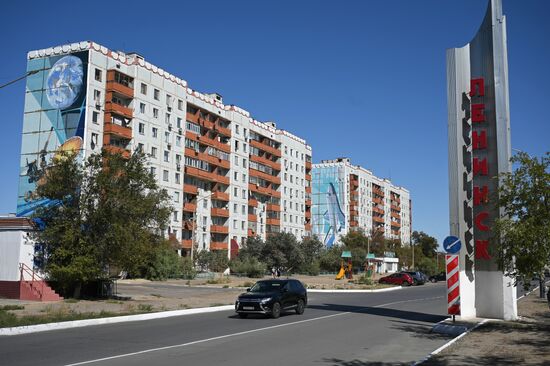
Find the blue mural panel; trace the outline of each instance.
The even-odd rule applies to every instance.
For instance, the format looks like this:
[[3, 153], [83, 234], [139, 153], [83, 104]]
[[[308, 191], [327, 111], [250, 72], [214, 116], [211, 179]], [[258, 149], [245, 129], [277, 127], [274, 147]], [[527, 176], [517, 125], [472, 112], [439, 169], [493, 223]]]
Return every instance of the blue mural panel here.
[[89, 53], [85, 51], [66, 55], [29, 60], [27, 67], [27, 71], [39, 71], [27, 77], [26, 84], [25, 113], [23, 125], [19, 186], [17, 208], [17, 216], [31, 216], [37, 207], [49, 204], [48, 200], [39, 200], [34, 193], [37, 186], [43, 183], [47, 176], [46, 172], [53, 156], [63, 150], [81, 151], [84, 129], [88, 59]]
[[313, 233], [328, 247], [334, 246], [339, 236], [345, 229], [346, 217], [344, 212], [345, 176], [344, 168], [338, 167], [317, 167], [313, 169], [312, 200], [313, 207], [312, 220], [312, 227]]

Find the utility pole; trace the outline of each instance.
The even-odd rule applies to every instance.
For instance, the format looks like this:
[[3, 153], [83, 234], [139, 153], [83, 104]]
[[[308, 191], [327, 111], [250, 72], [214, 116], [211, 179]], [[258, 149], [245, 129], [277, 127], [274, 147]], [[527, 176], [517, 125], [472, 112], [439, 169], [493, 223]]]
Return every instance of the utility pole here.
[[412, 255], [412, 268], [410, 269], [414, 269], [414, 243], [415, 242], [411, 241]]

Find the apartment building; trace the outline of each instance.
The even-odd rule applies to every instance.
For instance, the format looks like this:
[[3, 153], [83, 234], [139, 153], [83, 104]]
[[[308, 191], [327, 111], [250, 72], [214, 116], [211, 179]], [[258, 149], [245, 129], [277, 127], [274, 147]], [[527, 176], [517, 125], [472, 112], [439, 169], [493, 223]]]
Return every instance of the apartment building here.
[[80, 149], [83, 158], [104, 148], [128, 156], [137, 149], [149, 154], [149, 168], [156, 177], [159, 185], [171, 194], [173, 209], [168, 235], [180, 244], [182, 255], [190, 254], [192, 250], [226, 250], [234, 255], [248, 236], [265, 236], [286, 230], [300, 238], [310, 234], [311, 204], [311, 147], [302, 139], [277, 127], [274, 122], [261, 122], [253, 118], [249, 112], [237, 106], [225, 104], [221, 95], [214, 93], [207, 94], [191, 89], [185, 81], [148, 62], [139, 54], [113, 51], [93, 42], [87, 41], [28, 52], [28, 72], [24, 115], [17, 216], [29, 216], [37, 206], [48, 203], [34, 199], [33, 192], [37, 183], [31, 177], [32, 170], [48, 165], [55, 152], [65, 148]]
[[352, 165], [349, 158], [340, 158], [332, 160], [324, 160], [319, 164], [313, 164], [312, 195], [312, 226], [312, 232], [329, 247], [338, 243], [341, 236], [345, 235], [351, 230], [362, 229], [368, 237], [381, 235], [389, 239], [397, 239], [406, 244], [410, 244], [411, 234], [412, 212], [410, 195], [407, 189], [393, 185], [391, 181], [374, 176], [371, 171], [359, 166]]

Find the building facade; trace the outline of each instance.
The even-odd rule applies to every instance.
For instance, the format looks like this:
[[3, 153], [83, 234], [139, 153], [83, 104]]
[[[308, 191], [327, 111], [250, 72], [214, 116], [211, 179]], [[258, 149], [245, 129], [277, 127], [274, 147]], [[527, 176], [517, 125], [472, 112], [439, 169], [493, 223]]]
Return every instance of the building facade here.
[[137, 149], [149, 154], [149, 168], [157, 178], [160, 187], [166, 189], [172, 198], [173, 211], [168, 235], [180, 243], [182, 255], [197, 250], [226, 250], [235, 253], [248, 236], [265, 236], [284, 230], [291, 232], [299, 238], [310, 234], [311, 202], [307, 200], [310, 187], [312, 150], [305, 140], [276, 127], [275, 123], [257, 121], [244, 109], [231, 105], [226, 105], [219, 94], [204, 94], [190, 88], [187, 82], [151, 64], [138, 54], [113, 51], [88, 41], [29, 52], [20, 170], [17, 216], [29, 216], [38, 206], [48, 204], [32, 195], [39, 181], [34, 173], [47, 167], [54, 155], [62, 150], [80, 150], [80, 159], [105, 149], [128, 156]]
[[324, 160], [319, 164], [313, 164], [312, 193], [312, 232], [328, 247], [338, 243], [341, 236], [346, 234], [351, 230], [363, 230], [367, 236], [372, 237], [382, 235], [388, 239], [397, 239], [406, 244], [410, 244], [412, 212], [410, 195], [407, 189], [393, 185], [389, 180], [376, 177], [370, 171], [359, 166], [352, 165], [349, 158], [340, 158], [333, 160]]

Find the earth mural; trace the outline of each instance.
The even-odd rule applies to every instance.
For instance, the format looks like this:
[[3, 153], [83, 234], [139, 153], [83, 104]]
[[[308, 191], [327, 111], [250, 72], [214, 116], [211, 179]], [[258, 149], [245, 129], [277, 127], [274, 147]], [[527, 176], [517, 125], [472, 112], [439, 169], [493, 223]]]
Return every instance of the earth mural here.
[[77, 99], [83, 87], [83, 78], [84, 74], [82, 61], [78, 57], [72, 56], [65, 56], [58, 60], [51, 69], [46, 82], [47, 86], [46, 96], [49, 102], [52, 106], [58, 109], [64, 109], [70, 107]]

